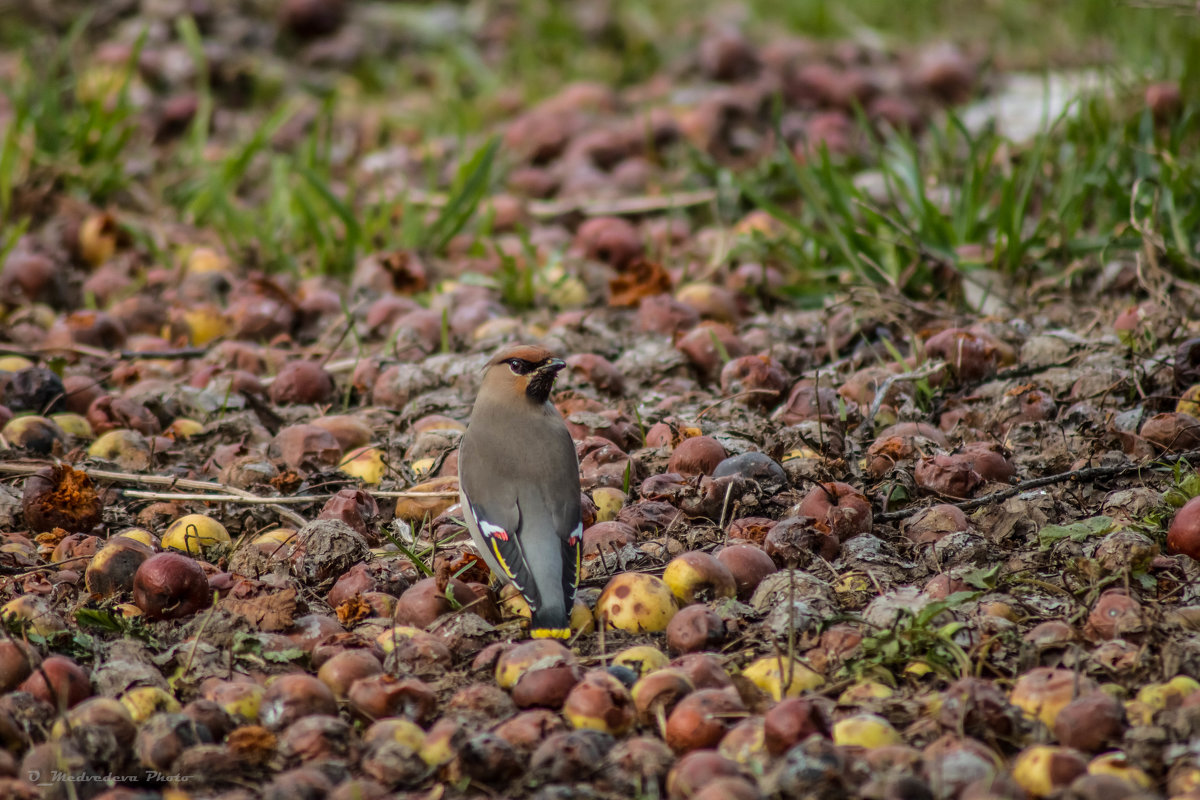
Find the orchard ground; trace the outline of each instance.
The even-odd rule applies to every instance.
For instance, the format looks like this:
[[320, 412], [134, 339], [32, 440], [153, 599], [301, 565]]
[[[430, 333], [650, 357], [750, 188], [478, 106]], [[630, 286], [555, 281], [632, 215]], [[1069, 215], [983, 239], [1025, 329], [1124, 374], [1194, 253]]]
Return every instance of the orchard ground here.
[[[1200, 18], [1190, 4], [1024, 3], [876, 2], [442, 2], [126, 0], [112, 3], [29, 3], [1, 16], [0, 119], [0, 602], [0, 785], [3, 797], [535, 797], [1200, 798], [1199, 709], [1200, 395], [1198, 140]], [[457, 506], [457, 445], [487, 358], [504, 343], [541, 342], [568, 359], [553, 398], [576, 440], [585, 499], [585, 562], [571, 640], [525, 644], [522, 600], [495, 587], [469, 545]]]

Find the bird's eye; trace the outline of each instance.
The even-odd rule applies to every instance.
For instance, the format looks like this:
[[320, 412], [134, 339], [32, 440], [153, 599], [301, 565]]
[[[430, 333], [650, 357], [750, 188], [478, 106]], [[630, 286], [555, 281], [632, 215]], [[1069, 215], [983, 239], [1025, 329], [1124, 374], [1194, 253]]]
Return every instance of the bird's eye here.
[[522, 359], [514, 358], [507, 361], [507, 362], [513, 372], [518, 375], [524, 375], [528, 373], [531, 367], [530, 363]]

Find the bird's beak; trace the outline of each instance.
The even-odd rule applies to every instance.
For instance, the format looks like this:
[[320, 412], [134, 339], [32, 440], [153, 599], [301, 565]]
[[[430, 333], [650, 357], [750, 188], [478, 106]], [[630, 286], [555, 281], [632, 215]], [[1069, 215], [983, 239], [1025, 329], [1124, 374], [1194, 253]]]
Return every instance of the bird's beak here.
[[537, 372], [550, 375], [555, 375], [566, 366], [565, 361], [557, 358], [553, 358], [548, 360], [545, 364], [538, 368]]

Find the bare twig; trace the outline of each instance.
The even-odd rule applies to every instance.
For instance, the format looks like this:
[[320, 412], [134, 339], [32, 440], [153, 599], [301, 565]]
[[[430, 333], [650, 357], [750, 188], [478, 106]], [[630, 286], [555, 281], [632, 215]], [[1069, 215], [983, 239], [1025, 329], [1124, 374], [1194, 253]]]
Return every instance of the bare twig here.
[[[136, 490], [125, 490], [123, 494], [129, 497], [159, 501], [185, 501], [225, 503], [255, 505], [296, 505], [327, 501], [336, 495], [333, 494], [301, 495], [273, 497], [208, 494], [184, 494], [165, 492], [152, 492]], [[386, 492], [369, 492], [374, 498], [455, 498], [460, 494], [456, 491], [390, 491]]]
[[660, 195], [648, 195], [608, 200], [576, 201], [548, 201], [534, 202], [530, 204], [530, 212], [533, 216], [541, 218], [553, 218], [577, 212], [585, 216], [614, 216], [642, 214], [702, 205], [713, 201], [717, 196], [715, 190], [704, 189], [687, 192], [678, 192]]
[[124, 349], [111, 351], [77, 343], [66, 345], [61, 344], [49, 345], [23, 345], [7, 342], [0, 342], [0, 352], [22, 356], [35, 360], [60, 352], [71, 352], [81, 355], [113, 360], [185, 360], [203, 357], [211, 352], [209, 348], [195, 347], [172, 348], [156, 351], [141, 351]]
[[[281, 506], [327, 501], [335, 495], [329, 494], [282, 497], [264, 497], [223, 484], [155, 475], [143, 475], [84, 468], [83, 472], [95, 480], [134, 484], [165, 486], [185, 490], [193, 490], [193, 493], [164, 492], [152, 492], [136, 490], [124, 490], [127, 496], [150, 500], [207, 502]], [[436, 491], [399, 491], [371, 491], [375, 498], [456, 498], [459, 494], [456, 490]], [[0, 463], [0, 473], [30, 475], [45, 467], [45, 463]], [[278, 508], [279, 515], [300, 526], [308, 523], [304, 517], [285, 508]]]
[[724, 530], [729, 501], [734, 484], [732, 481], [727, 487], [723, 501], [719, 524], [719, 527]]
[[70, 563], [90, 560], [92, 556], [90, 555], [72, 557], [53, 563], [31, 568], [11, 567], [4, 565], [0, 565], [0, 574], [12, 578], [21, 578], [30, 576], [42, 572], [51, 571], [55, 571]]
[[200, 644], [203, 633], [216, 612], [218, 607], [217, 597], [214, 597], [214, 601], [208, 612], [203, 619], [196, 633], [185, 664], [184, 665], [182, 674], [186, 677], [192, 666], [199, 643]]
[[330, 494], [278, 497], [246, 497], [238, 495], [156, 492], [133, 490], [124, 490], [123, 494], [127, 497], [157, 501], [173, 501], [208, 502], [253, 505], [295, 505], [325, 501], [334, 496]]
[[[184, 489], [227, 491], [233, 494], [250, 495], [244, 491], [214, 483], [159, 475], [144, 475], [89, 468], [76, 468], [94, 479], [111, 481], [121, 483], [137, 483], [147, 485], [161, 485], [178, 487]], [[0, 473], [19, 475], [31, 475], [50, 465], [50, 462], [15, 462], [13, 463], [0, 463]]]
[[[223, 494], [212, 495], [212, 502], [239, 502], [262, 503], [273, 498], [263, 498], [246, 491], [222, 484], [157, 475], [143, 475], [87, 468], [81, 470], [94, 480], [131, 484], [154, 485], [204, 492], [219, 492]], [[12, 463], [0, 465], [0, 473], [27, 475], [35, 473], [48, 465], [44, 463]], [[279, 508], [276, 513], [298, 526], [303, 526], [308, 522], [305, 518], [296, 513], [284, 508]], [[247, 499], [241, 501], [229, 500], [228, 496]], [[176, 496], [172, 495], [167, 499], [180, 499]]]
[[[938, 253], [926, 245], [921, 239], [917, 231], [897, 218], [890, 215], [874, 204], [860, 199], [855, 199], [854, 203], [872, 213], [877, 215], [907, 238], [912, 249], [928, 261], [957, 269], [957, 264], [949, 254]], [[905, 244], [899, 241], [892, 242], [898, 245]]]
[[696, 415], [695, 420], [697, 422], [709, 412], [725, 403], [743, 398], [759, 394], [764, 394], [779, 395], [780, 391], [769, 389], [749, 389], [721, 399], [713, 403], [702, 410]]
[[[712, 188], [657, 195], [647, 195], [607, 200], [532, 201], [528, 207], [529, 213], [537, 219], [550, 219], [576, 213], [586, 216], [613, 216], [642, 214], [696, 206], [712, 202], [718, 195]], [[449, 201], [445, 194], [427, 192], [411, 187], [403, 191], [408, 203], [434, 208], [443, 208]]]
[[[0, 342], [0, 352], [15, 355], [19, 355], [34, 360], [40, 359], [49, 354], [69, 352], [87, 356], [111, 359], [120, 358], [120, 353], [80, 344], [38, 345], [20, 345], [8, 342]], [[132, 356], [134, 358], [145, 358], [147, 354], [139, 353]]]
[[[322, 365], [325, 371], [334, 374], [351, 372], [360, 361], [356, 357], [327, 362]], [[277, 376], [269, 376], [260, 378], [260, 382], [263, 386], [268, 387], [274, 382]]]
[[874, 421], [888, 392], [895, 383], [903, 381], [914, 381], [929, 377], [945, 367], [945, 362], [937, 361], [927, 364], [919, 369], [904, 373], [891, 375], [877, 387], [868, 412], [859, 427], [859, 433], [874, 435]]
[[[966, 511], [1005, 500], [1037, 488], [1071, 481], [1083, 483], [1106, 478], [1118, 477], [1161, 466], [1168, 466], [1179, 462], [1200, 463], [1200, 449], [1177, 454], [1162, 456], [1146, 462], [1109, 466], [1087, 467], [1028, 480], [1016, 485], [974, 499], [951, 503], [962, 510]], [[878, 514], [874, 519], [879, 522], [888, 522], [906, 518], [925, 510], [926, 506], [916, 506], [895, 511]]]
[[[69, 352], [84, 356], [114, 361], [147, 360], [185, 360], [203, 357], [211, 351], [206, 348], [193, 347], [173, 348], [159, 351], [109, 350], [76, 343], [64, 345], [22, 345], [9, 342], [0, 342], [0, 353], [22, 356], [36, 361], [56, 353]], [[358, 362], [358, 358], [346, 358], [323, 364], [326, 371], [333, 373], [343, 373], [352, 371]], [[273, 381], [275, 376], [268, 376], [260, 379], [264, 386], [269, 386]], [[324, 358], [328, 359], [337, 351], [334, 347]]]

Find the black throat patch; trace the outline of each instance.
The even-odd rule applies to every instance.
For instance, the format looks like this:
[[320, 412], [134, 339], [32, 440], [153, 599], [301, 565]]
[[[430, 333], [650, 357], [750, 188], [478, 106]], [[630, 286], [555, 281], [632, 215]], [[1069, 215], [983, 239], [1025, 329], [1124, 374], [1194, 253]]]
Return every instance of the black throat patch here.
[[548, 401], [552, 390], [556, 375], [556, 370], [537, 370], [530, 375], [526, 390], [526, 396], [540, 405]]

